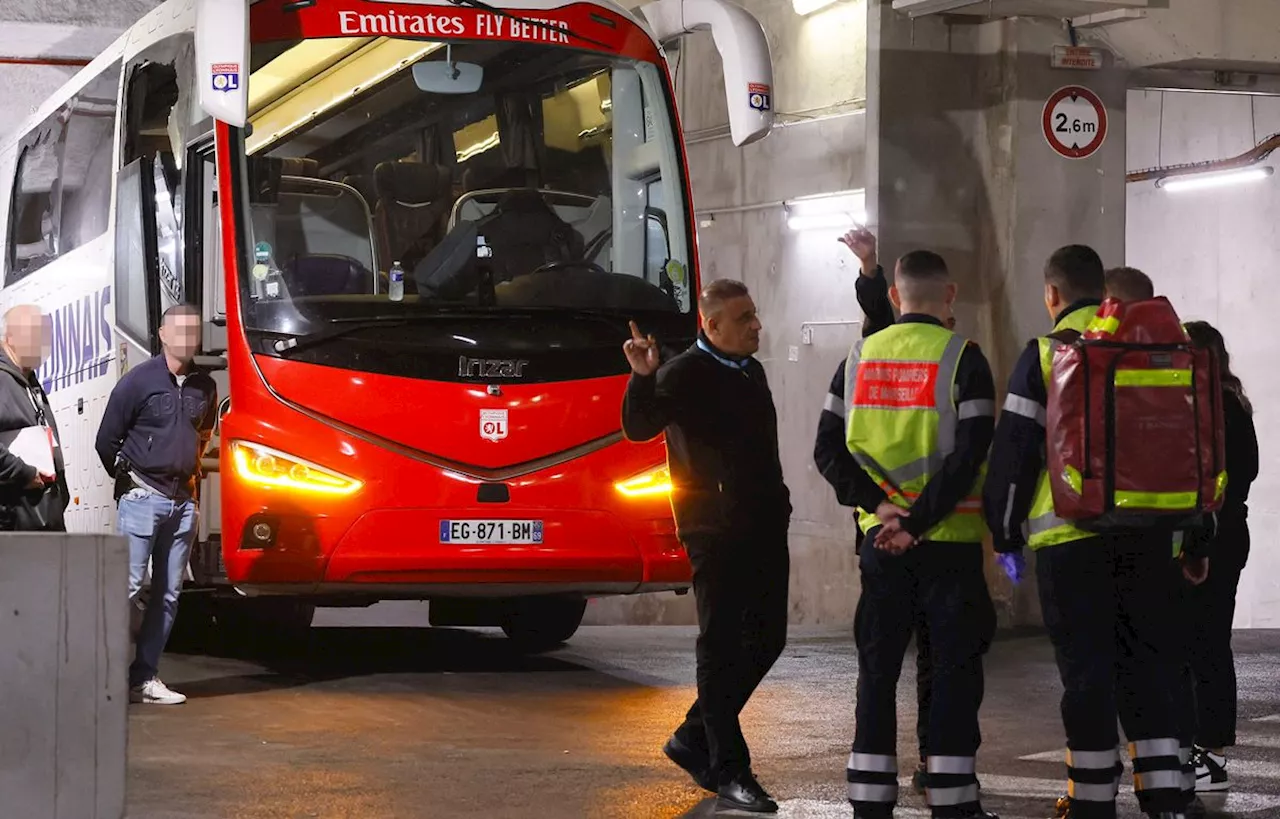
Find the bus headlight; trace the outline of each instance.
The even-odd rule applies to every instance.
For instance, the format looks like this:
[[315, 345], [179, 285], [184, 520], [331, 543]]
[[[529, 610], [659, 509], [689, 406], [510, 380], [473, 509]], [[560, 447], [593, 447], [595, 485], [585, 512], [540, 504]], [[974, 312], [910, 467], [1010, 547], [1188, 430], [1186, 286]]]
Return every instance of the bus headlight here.
[[288, 454], [254, 443], [236, 441], [231, 444], [235, 472], [243, 480], [263, 486], [304, 492], [335, 495], [349, 495], [362, 487], [362, 482]]
[[668, 466], [664, 464], [625, 480], [615, 483], [615, 488], [623, 495], [630, 498], [647, 497], [661, 495], [669, 495], [672, 489], [671, 477]]

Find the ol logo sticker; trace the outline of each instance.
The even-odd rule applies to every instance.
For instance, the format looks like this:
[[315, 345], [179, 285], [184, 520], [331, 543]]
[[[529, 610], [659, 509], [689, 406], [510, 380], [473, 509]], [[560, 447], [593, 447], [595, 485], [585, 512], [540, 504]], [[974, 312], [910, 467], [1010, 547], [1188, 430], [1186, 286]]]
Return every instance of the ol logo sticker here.
[[496, 442], [506, 438], [508, 434], [508, 409], [481, 409], [479, 419], [480, 437], [485, 440]]
[[212, 86], [215, 91], [226, 92], [238, 91], [240, 87], [240, 65], [236, 63], [216, 63], [211, 66], [212, 80]]
[[770, 110], [771, 104], [771, 86], [766, 84], [754, 83], [750, 83], [748, 87], [749, 97], [749, 105], [752, 109], [760, 111], [766, 111]]

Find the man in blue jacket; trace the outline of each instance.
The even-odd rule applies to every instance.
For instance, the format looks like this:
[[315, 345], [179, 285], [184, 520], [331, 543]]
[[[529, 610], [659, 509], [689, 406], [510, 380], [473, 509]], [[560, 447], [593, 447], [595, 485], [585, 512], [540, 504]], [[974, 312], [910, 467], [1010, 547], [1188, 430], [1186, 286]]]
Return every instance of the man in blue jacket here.
[[129, 673], [131, 702], [175, 705], [185, 702], [185, 696], [169, 689], [157, 676], [158, 663], [176, 618], [180, 590], [197, 529], [198, 511], [196, 496], [200, 460], [212, 435], [217, 409], [217, 388], [210, 376], [192, 365], [200, 342], [201, 318], [197, 308], [179, 304], [165, 312], [159, 332], [163, 352], [129, 371], [112, 392], [95, 442], [103, 466], [116, 480], [119, 531], [130, 541], [130, 601], [137, 601], [150, 562], [151, 580], [149, 601], [137, 636], [136, 655]]

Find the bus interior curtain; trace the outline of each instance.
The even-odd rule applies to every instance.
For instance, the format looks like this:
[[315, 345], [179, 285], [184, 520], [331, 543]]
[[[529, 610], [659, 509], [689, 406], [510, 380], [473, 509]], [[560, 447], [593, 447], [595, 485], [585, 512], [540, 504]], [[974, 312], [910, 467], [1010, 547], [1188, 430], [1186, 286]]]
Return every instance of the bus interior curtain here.
[[500, 142], [499, 146], [504, 166], [509, 169], [518, 169], [535, 173], [540, 167], [539, 145], [542, 141], [542, 123], [540, 98], [530, 94], [509, 93], [499, 95], [496, 101], [496, 115]]

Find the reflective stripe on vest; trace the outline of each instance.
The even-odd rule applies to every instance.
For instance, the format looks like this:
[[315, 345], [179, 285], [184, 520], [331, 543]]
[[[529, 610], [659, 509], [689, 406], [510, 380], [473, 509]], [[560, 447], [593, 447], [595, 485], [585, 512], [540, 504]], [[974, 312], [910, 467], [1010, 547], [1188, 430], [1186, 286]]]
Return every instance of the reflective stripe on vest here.
[[[1042, 469], [1037, 482], [1036, 489], [1028, 520], [1028, 545], [1033, 550], [1046, 546], [1097, 536], [1077, 528], [1055, 514], [1047, 469]], [[1068, 328], [1084, 334], [1099, 311], [1095, 305], [1072, 311], [1055, 326], [1054, 333]], [[1060, 343], [1053, 339], [1043, 337], [1038, 339], [1040, 365], [1047, 396], [1051, 380], [1053, 356]]]
[[[946, 456], [955, 450], [957, 425], [964, 418], [995, 414], [993, 401], [977, 401], [956, 405], [955, 377], [967, 341], [949, 330], [927, 323], [895, 324], [854, 344], [846, 363], [845, 390], [847, 444], [856, 461], [881, 487], [892, 502], [907, 509], [919, 496], [931, 477], [939, 473]], [[977, 543], [985, 533], [980, 497], [985, 464], [973, 488], [949, 516], [925, 533], [926, 540]], [[873, 510], [859, 510], [859, 524], [864, 532], [881, 524]]]

